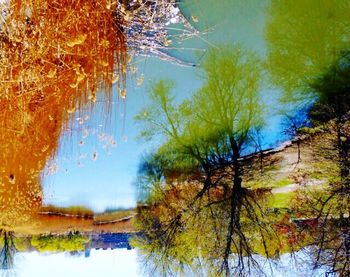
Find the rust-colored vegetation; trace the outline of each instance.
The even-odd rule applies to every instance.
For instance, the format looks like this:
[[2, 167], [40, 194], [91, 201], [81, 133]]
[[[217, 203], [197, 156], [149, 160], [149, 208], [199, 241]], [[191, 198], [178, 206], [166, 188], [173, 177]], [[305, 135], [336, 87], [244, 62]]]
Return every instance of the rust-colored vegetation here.
[[0, 30], [0, 199], [0, 225], [7, 226], [28, 220], [31, 214], [36, 213], [42, 202], [40, 181], [41, 173], [46, 163], [57, 152], [59, 136], [76, 110], [89, 112], [96, 100], [96, 95], [99, 90], [103, 91], [106, 98], [111, 97], [112, 84], [117, 82], [121, 88], [125, 80], [127, 57], [126, 40], [122, 26], [127, 24], [121, 5], [105, 0], [98, 1], [88, 0], [42, 0], [30, 1], [12, 0], [8, 7], [3, 8]]

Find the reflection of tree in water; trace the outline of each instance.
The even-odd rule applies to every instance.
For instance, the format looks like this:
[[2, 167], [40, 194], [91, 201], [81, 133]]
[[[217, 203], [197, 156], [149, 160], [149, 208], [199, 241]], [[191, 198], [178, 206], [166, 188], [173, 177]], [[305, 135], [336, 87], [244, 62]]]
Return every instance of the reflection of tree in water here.
[[[330, 194], [323, 195], [319, 192], [311, 191], [313, 192], [307, 195], [299, 196], [298, 200], [300, 201], [298, 207], [294, 207], [294, 211], [302, 218], [293, 222], [285, 222], [282, 228], [285, 228], [283, 233], [288, 237], [288, 242], [295, 251], [303, 247], [308, 246], [303, 251], [310, 257], [314, 267], [314, 269], [323, 268], [327, 274], [335, 274], [341, 276], [348, 276], [350, 272], [350, 262], [349, 258], [350, 250], [350, 222], [347, 213], [344, 217], [344, 209], [338, 204], [348, 196], [340, 195], [335, 196], [330, 200]], [[350, 208], [347, 202], [346, 209]]]
[[315, 264], [315, 268], [322, 266], [326, 266], [330, 268], [329, 273], [337, 274], [340, 276], [348, 276], [350, 272], [350, 223], [349, 218], [343, 218], [339, 219], [329, 219], [321, 223], [319, 232], [315, 234], [315, 240], [313, 244], [317, 246], [317, 247], [313, 249], [313, 256], [316, 262]]
[[[241, 192], [224, 191], [220, 186], [210, 190], [193, 204], [193, 200], [197, 193], [199, 188], [190, 183], [182, 185], [178, 188], [171, 188], [164, 192], [164, 199], [157, 203], [140, 210], [139, 224], [144, 233], [141, 239], [136, 244], [147, 259], [165, 275], [183, 270], [188, 266], [195, 273], [199, 271], [201, 266], [205, 266], [208, 275], [224, 272], [228, 275], [263, 274], [258, 263], [263, 259], [256, 256], [260, 255], [270, 258], [278, 258], [280, 247], [280, 242], [274, 229], [274, 225], [270, 221], [274, 220], [274, 216], [267, 213], [265, 191], [251, 191], [243, 188]], [[229, 208], [233, 204], [233, 211]]]
[[[323, 266], [327, 266], [330, 274], [338, 274], [341, 276], [348, 276], [350, 273], [350, 236], [350, 223], [349, 219], [350, 207], [349, 149], [350, 133], [349, 119], [345, 119], [349, 115], [342, 115], [339, 120], [333, 117], [329, 122], [319, 128], [323, 133], [321, 141], [315, 143], [315, 150], [314, 154], [323, 162], [329, 170], [326, 174], [328, 175], [326, 184], [320, 189], [316, 188], [311, 190], [307, 193], [303, 192], [298, 193], [294, 200], [293, 210], [298, 217], [305, 218], [305, 222], [298, 223], [300, 233], [307, 236], [307, 241], [301, 240], [301, 244], [311, 245], [311, 255], [314, 259], [315, 269]], [[318, 120], [324, 111], [314, 107], [313, 112], [317, 113]], [[317, 103], [318, 107], [322, 106], [325, 107], [324, 103]], [[326, 109], [331, 108], [332, 102]], [[331, 113], [323, 114], [328, 117]]]
[[300, 244], [309, 245], [316, 269], [321, 266], [327, 266], [330, 274], [336, 274], [342, 276], [349, 276], [350, 270], [349, 234], [350, 230], [349, 218], [350, 208], [350, 171], [349, 152], [350, 148], [349, 101], [350, 84], [349, 79], [350, 66], [349, 51], [350, 24], [348, 15], [350, 8], [349, 1], [299, 1], [290, 3], [273, 0], [270, 10], [270, 19], [267, 26], [268, 56], [270, 71], [274, 83], [284, 89], [284, 101], [303, 100], [313, 98], [315, 102], [311, 108], [309, 114], [314, 126], [322, 131], [321, 141], [313, 141], [315, 151], [313, 154], [324, 163], [328, 165], [328, 170], [327, 182], [321, 191], [316, 189], [308, 193], [299, 193], [295, 199], [293, 208], [296, 214], [304, 219], [297, 222], [298, 227], [296, 232], [301, 240]]
[[350, 3], [346, 0], [337, 0], [323, 1], [313, 0], [307, 1], [299, 0], [291, 2], [273, 0], [268, 10], [268, 20], [266, 28], [267, 54], [268, 67], [273, 83], [282, 88], [285, 96], [285, 100], [303, 100], [312, 98], [318, 95], [318, 91], [312, 88], [313, 82], [331, 65], [342, 56], [344, 50], [348, 49], [349, 45], [350, 31], [349, 27], [350, 23], [348, 15], [350, 10]]
[[258, 94], [261, 73], [258, 60], [254, 54], [235, 47], [226, 46], [216, 50], [210, 50], [207, 59], [203, 64], [205, 74], [203, 87], [196, 92], [192, 98], [177, 106], [169, 92], [172, 87], [171, 83], [164, 81], [154, 84], [150, 97], [155, 103], [140, 113], [136, 119], [146, 124], [143, 134], [147, 138], [157, 133], [163, 134], [167, 140], [157, 153], [143, 164], [141, 172], [145, 177], [139, 179], [145, 181], [148, 186], [151, 180], [151, 190], [148, 207], [141, 209], [139, 219], [140, 227], [145, 233], [139, 244], [149, 258], [153, 258], [164, 274], [169, 273], [167, 267], [174, 260], [178, 270], [185, 264], [195, 270], [203, 262], [213, 274], [242, 275], [256, 271], [262, 273], [254, 255], [258, 253], [268, 258], [278, 257], [279, 243], [272, 224], [269, 220], [266, 199], [269, 193], [269, 189], [248, 189], [243, 186], [242, 179], [245, 174], [245, 163], [242, 159], [242, 151], [249, 149], [254, 129], [262, 125], [262, 109]]
[[1, 276], [8, 276], [6, 275], [14, 266], [14, 258], [15, 254], [17, 251], [14, 240], [14, 233], [10, 231], [2, 230], [0, 230], [0, 268]]
[[[244, 181], [247, 170], [241, 154], [251, 145], [253, 130], [261, 128], [261, 107], [256, 97], [261, 71], [258, 60], [244, 60], [244, 54], [229, 55], [229, 51], [220, 49], [222, 56], [211, 51], [203, 65], [205, 73], [203, 87], [190, 99], [176, 106], [169, 91], [172, 87], [171, 83], [162, 81], [154, 85], [150, 97], [155, 103], [136, 117], [145, 124], [143, 137], [150, 138], [159, 133], [167, 140], [150, 159], [156, 168], [145, 173], [154, 176], [139, 179], [152, 184], [148, 205], [140, 208], [139, 223], [144, 235], [137, 243], [145, 257], [152, 259], [165, 275], [173, 271], [199, 270], [204, 264], [206, 271], [202, 275], [229, 274], [237, 275], [252, 274], [254, 268], [259, 270], [257, 254], [273, 259], [285, 251], [298, 251], [306, 246], [315, 267], [326, 266], [326, 270], [344, 276], [349, 275], [349, 215], [350, 211], [349, 182], [349, 76], [348, 39], [350, 35], [348, 12], [350, 8], [349, 1], [301, 1], [291, 3], [272, 0], [266, 34], [268, 50], [268, 68], [273, 82], [283, 90], [283, 101], [290, 103], [305, 103], [312, 99], [316, 100], [309, 112], [313, 125], [323, 131], [322, 141], [314, 141], [313, 149], [320, 148], [313, 154], [331, 163], [327, 188], [307, 194], [297, 194], [293, 208], [282, 218], [271, 213], [266, 204], [266, 191], [244, 188]], [[243, 59], [246, 67], [239, 67]], [[258, 275], [264, 273], [255, 271]]]
[[[332, 162], [334, 169], [328, 174], [333, 177], [329, 179], [328, 186], [324, 191], [322, 195], [316, 194], [309, 197], [307, 202], [301, 196], [301, 201], [308, 204], [308, 213], [318, 221], [316, 228], [312, 228], [310, 231], [314, 239], [311, 244], [314, 251], [313, 255], [315, 262], [315, 268], [322, 266], [326, 266], [330, 268], [329, 273], [336, 274], [340, 276], [348, 276], [350, 272], [350, 163], [349, 155], [350, 149], [350, 127], [349, 123], [350, 115], [349, 92], [350, 84], [349, 79], [350, 65], [350, 61], [348, 52], [344, 52], [342, 57], [329, 66], [326, 72], [322, 75], [314, 82], [313, 87], [318, 93], [319, 97], [316, 103], [312, 108], [310, 112], [310, 116], [315, 125], [326, 126], [325, 131], [327, 136], [317, 150], [317, 154], [327, 160]], [[305, 208], [297, 207], [297, 211], [304, 212]]]

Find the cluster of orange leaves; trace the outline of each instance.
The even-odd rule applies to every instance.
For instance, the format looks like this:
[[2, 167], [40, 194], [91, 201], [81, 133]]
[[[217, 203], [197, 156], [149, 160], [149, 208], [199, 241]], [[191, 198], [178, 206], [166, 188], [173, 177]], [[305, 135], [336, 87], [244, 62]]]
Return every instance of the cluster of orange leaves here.
[[26, 214], [32, 212], [41, 205], [40, 175], [46, 163], [57, 151], [60, 133], [76, 110], [88, 110], [93, 107], [98, 91], [102, 91], [107, 99], [111, 97], [113, 82], [122, 85], [125, 79], [127, 59], [127, 46], [123, 27], [126, 23], [119, 3], [105, 0], [10, 0], [0, 27], [0, 225], [22, 217]]

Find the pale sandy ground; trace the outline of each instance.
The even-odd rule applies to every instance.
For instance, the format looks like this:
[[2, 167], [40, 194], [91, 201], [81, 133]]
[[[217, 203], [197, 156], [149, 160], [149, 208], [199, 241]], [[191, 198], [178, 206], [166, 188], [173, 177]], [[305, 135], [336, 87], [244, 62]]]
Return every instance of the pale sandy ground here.
[[308, 141], [302, 142], [300, 147], [301, 151], [301, 161], [297, 163], [298, 158], [298, 154], [297, 147], [296, 143], [287, 142], [279, 147], [284, 150], [273, 154], [270, 156], [279, 160], [277, 164], [278, 169], [273, 170], [269, 172], [269, 174], [275, 182], [276, 181], [286, 179], [294, 179], [294, 182], [282, 187], [272, 189], [272, 193], [288, 193], [296, 190], [300, 188], [320, 187], [327, 182], [327, 180], [311, 179], [303, 177], [300, 172], [311, 171], [313, 162], [315, 162], [315, 155], [310, 147], [310, 143]]

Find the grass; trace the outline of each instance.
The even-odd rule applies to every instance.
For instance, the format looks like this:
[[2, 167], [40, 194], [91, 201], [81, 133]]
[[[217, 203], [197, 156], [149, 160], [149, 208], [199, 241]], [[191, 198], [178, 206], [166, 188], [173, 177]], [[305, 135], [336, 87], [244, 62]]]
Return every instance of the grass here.
[[281, 180], [273, 181], [271, 180], [271, 176], [267, 175], [265, 176], [260, 178], [260, 179], [246, 182], [246, 186], [252, 189], [259, 188], [273, 188], [271, 189], [283, 187], [291, 184], [295, 182], [289, 178], [279, 179]]
[[60, 214], [64, 214], [82, 217], [91, 218], [92, 218], [94, 214], [92, 210], [86, 207], [82, 206], [75, 206], [63, 207], [59, 207], [52, 205], [46, 205], [48, 206], [44, 206], [41, 208], [41, 212], [59, 215]]
[[269, 201], [268, 205], [272, 208], [289, 208], [290, 205], [289, 204], [294, 194], [294, 192], [290, 192], [288, 193], [277, 193], [272, 195]]
[[293, 180], [292, 180], [288, 178], [284, 178], [286, 179], [282, 179], [275, 181], [277, 182], [272, 183], [272, 188], [278, 188], [283, 187], [289, 185], [293, 183]]
[[94, 219], [94, 222], [108, 222], [117, 221], [124, 218], [135, 215], [136, 213], [134, 209], [126, 209], [128, 210], [122, 209], [109, 209], [100, 214], [94, 214], [94, 212], [88, 208], [83, 206], [58, 207], [51, 205], [43, 206], [41, 210], [42, 213], [48, 213], [54, 215], [67, 215], [79, 217], [86, 218]]
[[315, 179], [326, 179], [331, 180], [336, 179], [340, 175], [339, 168], [337, 164], [328, 160], [324, 160], [321, 162], [313, 162], [312, 165], [312, 169], [309, 174], [309, 177]]
[[94, 217], [94, 221], [97, 222], [103, 222], [116, 221], [130, 216], [134, 216], [136, 214], [135, 210], [131, 209], [129, 210], [118, 210], [113, 212], [109, 212], [95, 215]]

